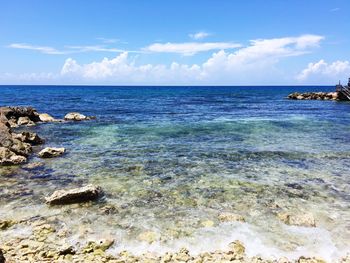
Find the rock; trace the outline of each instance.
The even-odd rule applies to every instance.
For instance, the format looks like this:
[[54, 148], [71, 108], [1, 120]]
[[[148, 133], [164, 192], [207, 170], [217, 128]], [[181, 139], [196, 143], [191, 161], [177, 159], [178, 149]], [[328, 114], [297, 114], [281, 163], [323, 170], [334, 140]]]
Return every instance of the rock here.
[[281, 221], [288, 225], [300, 226], [309, 227], [316, 227], [315, 219], [314, 219], [313, 215], [309, 213], [301, 214], [280, 213], [279, 213], [277, 216]]
[[32, 162], [34, 163], [29, 163], [25, 165], [22, 166], [23, 169], [31, 170], [45, 166], [44, 165], [44, 163], [38, 162]]
[[21, 155], [27, 157], [32, 152], [32, 148], [30, 144], [28, 143], [23, 142], [17, 139], [13, 139], [13, 143], [9, 149], [15, 153], [19, 155]]
[[140, 241], [144, 241], [150, 244], [158, 240], [159, 240], [159, 236], [156, 232], [152, 231], [148, 231], [141, 233], [138, 237], [138, 238]]
[[219, 221], [224, 222], [233, 222], [231, 221], [245, 222], [245, 218], [243, 216], [232, 213], [225, 212], [220, 214], [219, 215], [218, 217]]
[[90, 253], [95, 252], [98, 250], [102, 251], [103, 252], [107, 250], [109, 248], [114, 244], [114, 240], [108, 239], [103, 239], [97, 242], [91, 241], [90, 240], [87, 244], [84, 248], [83, 247], [82, 253]]
[[314, 258], [300, 257], [297, 261], [297, 263], [326, 263], [326, 261], [324, 261], [324, 260], [313, 257]]
[[103, 195], [102, 189], [100, 187], [91, 185], [88, 185], [84, 187], [67, 190], [58, 190], [54, 192], [51, 196], [46, 198], [46, 203], [52, 205], [61, 205], [74, 203], [78, 203], [90, 201], [98, 199], [99, 197]]
[[17, 123], [19, 125], [23, 125], [32, 126], [36, 124], [28, 118], [30, 117], [19, 117]]
[[11, 220], [0, 220], [0, 228], [1, 230], [5, 230], [16, 224], [18, 222]]
[[29, 143], [33, 145], [36, 145], [44, 143], [44, 140], [39, 137], [36, 133], [28, 132], [16, 133], [12, 132], [12, 137], [13, 139], [17, 139], [23, 142]]
[[65, 245], [63, 246], [62, 246], [58, 252], [59, 255], [66, 255], [70, 254], [72, 255], [76, 253], [75, 248], [73, 246], [69, 245]]
[[338, 92], [310, 92], [302, 93], [294, 92], [296, 93], [289, 94], [288, 97], [289, 99], [302, 100], [339, 100], [340, 98]]
[[61, 148], [47, 147], [40, 151], [38, 154], [41, 158], [50, 158], [57, 157], [61, 155], [65, 152], [65, 148]]
[[43, 114], [39, 114], [39, 117], [40, 121], [45, 122], [54, 122], [55, 120], [52, 116], [46, 113], [41, 113]]
[[15, 165], [23, 163], [27, 161], [26, 157], [22, 156], [16, 154], [10, 150], [4, 147], [0, 147], [0, 165]]
[[78, 121], [86, 120], [90, 120], [91, 118], [77, 112], [72, 112], [67, 114], [66, 114], [64, 118], [65, 120]]
[[6, 261], [6, 260], [1, 249], [0, 250], [0, 263], [5, 263]]
[[213, 221], [209, 220], [204, 220], [206, 221], [202, 221], [201, 224], [203, 227], [213, 227], [215, 225]]
[[229, 249], [230, 253], [231, 253], [235, 255], [235, 259], [242, 259], [244, 257], [245, 253], [245, 248], [243, 244], [238, 240], [235, 241], [229, 244], [230, 251]]

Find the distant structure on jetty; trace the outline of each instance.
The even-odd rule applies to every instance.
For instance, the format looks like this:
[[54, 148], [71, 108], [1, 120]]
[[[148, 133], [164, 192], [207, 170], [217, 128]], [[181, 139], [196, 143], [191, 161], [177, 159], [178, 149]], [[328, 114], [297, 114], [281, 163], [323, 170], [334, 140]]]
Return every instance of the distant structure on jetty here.
[[336, 92], [338, 92], [338, 96], [343, 98], [341, 99], [344, 100], [349, 100], [350, 102], [350, 77], [348, 80], [348, 85], [346, 86], [341, 85], [340, 82], [340, 80], [338, 85], [336, 85]]
[[350, 101], [350, 77], [348, 80], [348, 84], [345, 86], [341, 85], [340, 80], [338, 85], [336, 85], [336, 89], [335, 92], [313, 92], [301, 93], [295, 92], [291, 94], [287, 95], [289, 99], [300, 100], [331, 100], [346, 101]]

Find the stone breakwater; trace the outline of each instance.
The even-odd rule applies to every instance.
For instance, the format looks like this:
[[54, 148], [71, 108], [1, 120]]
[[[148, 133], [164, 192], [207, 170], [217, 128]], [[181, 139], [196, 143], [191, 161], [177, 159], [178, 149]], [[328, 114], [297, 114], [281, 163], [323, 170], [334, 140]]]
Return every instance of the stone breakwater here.
[[288, 95], [289, 100], [290, 99], [299, 100], [340, 100], [340, 96], [339, 96], [338, 92], [311, 92], [303, 93], [295, 92]]

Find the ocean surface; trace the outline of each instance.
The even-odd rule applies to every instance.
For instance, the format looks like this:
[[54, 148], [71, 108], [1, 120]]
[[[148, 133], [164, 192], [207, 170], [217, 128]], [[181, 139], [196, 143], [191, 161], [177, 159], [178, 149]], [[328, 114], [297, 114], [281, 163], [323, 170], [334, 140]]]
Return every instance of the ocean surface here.
[[[226, 248], [229, 243], [237, 239], [245, 244], [247, 254], [273, 258], [281, 257], [318, 256], [330, 261], [346, 254], [350, 249], [350, 103], [330, 101], [298, 101], [285, 99], [288, 94], [295, 91], [333, 91], [334, 87], [144, 87], [51, 86], [0, 86], [0, 105], [27, 105], [35, 107], [39, 112], [46, 112], [57, 118], [63, 118], [66, 113], [74, 111], [98, 117], [93, 121], [43, 124], [28, 128], [47, 140], [45, 146], [66, 147], [67, 153], [63, 157], [45, 160], [45, 167], [30, 171], [13, 167], [0, 169], [0, 218], [24, 219], [37, 216], [54, 217], [58, 226], [64, 226], [71, 231], [66, 241], [74, 244], [95, 238], [113, 237], [117, 242], [110, 250], [112, 254], [126, 249], [138, 254], [148, 251], [161, 253], [187, 247], [194, 253]], [[100, 185], [107, 195], [99, 203], [48, 208], [43, 199], [57, 189], [80, 186], [89, 183]], [[275, 214], [285, 211], [299, 213], [313, 213], [318, 227], [312, 228], [284, 225]], [[0, 232], [0, 242], [10, 237], [30, 235], [31, 228], [14, 228]], [[245, 216], [246, 222], [219, 223], [218, 216], [220, 212], [230, 212]], [[150, 244], [139, 239], [145, 231], [157, 240]], [[29, 162], [39, 161], [34, 155]]]

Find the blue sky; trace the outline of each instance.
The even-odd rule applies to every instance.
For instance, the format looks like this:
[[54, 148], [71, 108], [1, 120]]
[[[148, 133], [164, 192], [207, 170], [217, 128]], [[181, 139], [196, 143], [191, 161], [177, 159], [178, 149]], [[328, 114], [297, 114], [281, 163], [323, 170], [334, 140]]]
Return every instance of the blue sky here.
[[338, 79], [345, 80], [350, 74], [350, 36], [349, 31], [350, 1], [302, 0], [227, 1], [223, 0], [211, 1], [157, 1], [153, 0], [143, 1], [86, 1], [2, 0], [0, 4], [0, 84], [58, 84], [173, 85], [273, 85], [334, 84]]

